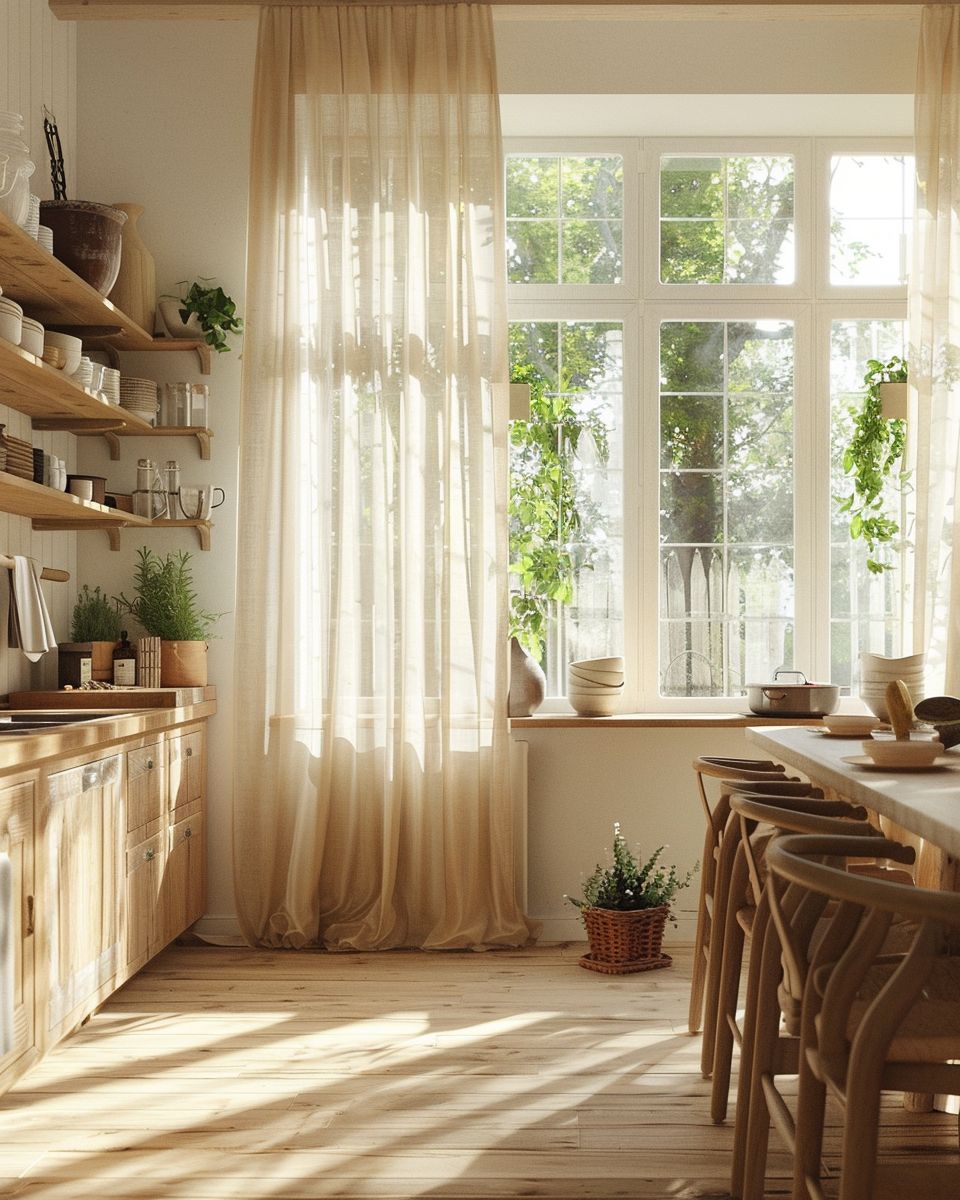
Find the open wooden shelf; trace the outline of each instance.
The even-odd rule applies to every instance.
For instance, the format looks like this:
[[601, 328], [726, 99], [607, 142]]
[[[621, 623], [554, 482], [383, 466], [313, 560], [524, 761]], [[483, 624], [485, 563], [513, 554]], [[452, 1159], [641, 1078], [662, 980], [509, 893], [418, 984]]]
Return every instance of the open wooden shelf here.
[[130, 429], [131, 433], [147, 433], [153, 430], [148, 423], [86, 390], [61, 371], [53, 368], [20, 348], [0, 339], [0, 403], [30, 416], [36, 429], [101, 432], [111, 429]]
[[82, 337], [87, 345], [107, 350], [111, 354], [118, 350], [155, 351], [196, 351], [200, 358], [202, 373], [209, 374], [209, 347], [203, 342], [184, 339], [156, 339], [42, 247], [4, 214], [0, 212], [0, 275], [4, 294], [22, 306], [27, 314], [40, 321], [44, 326], [73, 332]]
[[118, 551], [120, 547], [122, 530], [129, 527], [135, 527], [138, 531], [146, 527], [153, 529], [166, 528], [195, 528], [201, 551], [209, 551], [211, 547], [211, 538], [212, 522], [208, 520], [168, 519], [149, 520], [135, 517], [128, 513], [113, 509], [108, 509], [115, 519], [94, 525], [79, 523], [68, 525], [62, 523], [33, 521], [35, 528], [84, 530], [94, 528], [103, 529], [108, 536], [111, 550]]
[[35, 529], [94, 528], [107, 524], [150, 526], [149, 520], [92, 502], [82, 500], [68, 493], [61, 492], [5, 472], [0, 472], [0, 511], [31, 518]]
[[120, 458], [120, 438], [134, 436], [167, 437], [194, 437], [198, 443], [201, 460], [209, 460], [211, 455], [210, 441], [214, 432], [209, 428], [197, 426], [162, 426], [156, 427], [148, 426], [144, 431], [139, 428], [97, 429], [78, 429], [74, 432], [83, 435], [91, 435], [98, 434], [106, 440], [110, 449], [110, 459], [117, 462]]

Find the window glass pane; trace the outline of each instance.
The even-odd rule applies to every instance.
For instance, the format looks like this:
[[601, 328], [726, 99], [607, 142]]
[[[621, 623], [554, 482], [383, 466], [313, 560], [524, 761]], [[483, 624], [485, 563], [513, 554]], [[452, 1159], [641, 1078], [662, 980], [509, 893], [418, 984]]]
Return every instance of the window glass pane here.
[[660, 167], [660, 278], [663, 283], [791, 284], [795, 276], [794, 223], [794, 164], [791, 156], [741, 156], [702, 158], [687, 156], [663, 156]]
[[882, 155], [838, 155], [831, 158], [830, 197], [830, 282], [836, 285], [883, 286], [906, 284], [914, 203], [914, 160], [912, 156]]
[[531, 420], [511, 423], [510, 560], [512, 623], [541, 651], [540, 660], [547, 675], [548, 695], [563, 696], [567, 662], [578, 658], [623, 654], [623, 564], [622, 325], [618, 322], [513, 322], [510, 327], [511, 380], [531, 383]]
[[530, 156], [508, 156], [506, 170], [508, 277], [512, 283], [612, 285], [623, 281], [623, 161], [621, 156], [538, 155]]
[[792, 666], [794, 598], [793, 567], [793, 324], [779, 321], [664, 322], [661, 326], [660, 649], [661, 693], [666, 696], [742, 695], [746, 684], [772, 678], [774, 669]]
[[[862, 540], [850, 540], [849, 515], [838, 511], [838, 503], [833, 502], [831, 522], [831, 681], [857, 692], [859, 680], [859, 654], [865, 650], [893, 657], [901, 654], [899, 611], [902, 565], [898, 554], [893, 556], [894, 568], [875, 575], [866, 566], [867, 552]], [[850, 478], [843, 473], [842, 458], [853, 429], [852, 408], [858, 408], [864, 394], [863, 378], [869, 358], [886, 361], [892, 356], [905, 354], [906, 326], [902, 320], [836, 320], [831, 326], [831, 394], [832, 416], [831, 458], [831, 492], [834, 497], [846, 497], [852, 490]], [[900, 495], [892, 490], [885, 511], [900, 524]]]

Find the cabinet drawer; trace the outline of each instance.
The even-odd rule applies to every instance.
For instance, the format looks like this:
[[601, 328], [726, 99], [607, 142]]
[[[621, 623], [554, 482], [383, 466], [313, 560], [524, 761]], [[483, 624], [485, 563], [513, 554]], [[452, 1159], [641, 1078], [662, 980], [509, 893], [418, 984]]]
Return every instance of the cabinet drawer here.
[[168, 760], [170, 807], [176, 809], [195, 802], [203, 797], [205, 768], [204, 755], [204, 734], [201, 729], [171, 737], [168, 742]]
[[158, 742], [144, 747], [127, 751], [127, 820], [126, 827], [128, 833], [162, 817], [164, 812], [164, 800], [162, 747]]

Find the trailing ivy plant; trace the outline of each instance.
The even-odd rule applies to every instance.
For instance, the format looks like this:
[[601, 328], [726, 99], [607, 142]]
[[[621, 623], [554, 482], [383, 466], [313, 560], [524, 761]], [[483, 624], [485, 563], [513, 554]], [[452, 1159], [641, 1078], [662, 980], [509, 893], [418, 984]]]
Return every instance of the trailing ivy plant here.
[[[241, 318], [236, 315], [236, 303], [218, 286], [214, 287], [202, 286], [213, 281], [206, 279], [201, 279], [192, 283], [189, 289], [180, 298], [179, 315], [185, 324], [192, 314], [196, 314], [204, 334], [204, 341], [219, 353], [227, 352], [229, 348], [226, 338], [227, 333], [239, 334], [243, 327]], [[183, 287], [187, 281], [182, 281], [178, 286]]]
[[895, 355], [885, 363], [875, 359], [868, 360], [864, 381], [867, 387], [861, 407], [850, 410], [854, 420], [852, 437], [844, 452], [842, 463], [844, 472], [853, 478], [853, 492], [847, 497], [836, 496], [838, 511], [850, 514], [849, 532], [852, 539], [864, 539], [868, 556], [865, 564], [870, 572], [879, 574], [891, 568], [893, 564], [882, 560], [883, 549], [897, 538], [900, 531], [899, 523], [884, 511], [890, 483], [902, 492], [910, 474], [899, 468], [905, 444], [906, 424], [903, 419], [887, 419], [883, 415], [879, 389], [882, 383], [906, 382], [908, 377], [907, 362]]
[[513, 582], [510, 600], [510, 632], [539, 663], [543, 660], [547, 629], [552, 607], [572, 602], [578, 572], [592, 568], [604, 540], [602, 512], [580, 486], [575, 467], [575, 457], [582, 440], [592, 438], [597, 460], [604, 464], [609, 456], [608, 431], [601, 414], [580, 410], [570, 389], [561, 386], [548, 395], [543, 376], [534, 364], [524, 363], [512, 367], [511, 382], [531, 385], [530, 419], [514, 421], [511, 427], [511, 480], [509, 506], [509, 569]]

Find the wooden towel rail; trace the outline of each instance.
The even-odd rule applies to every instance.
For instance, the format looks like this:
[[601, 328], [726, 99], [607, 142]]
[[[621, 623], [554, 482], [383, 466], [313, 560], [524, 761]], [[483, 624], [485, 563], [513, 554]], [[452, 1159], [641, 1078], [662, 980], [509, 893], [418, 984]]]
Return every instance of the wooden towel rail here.
[[[43, 567], [40, 573], [41, 579], [63, 582], [70, 581], [70, 573], [59, 569], [48, 567]], [[0, 555], [0, 568], [4, 568], [11, 571], [14, 567], [14, 559], [6, 555]]]

